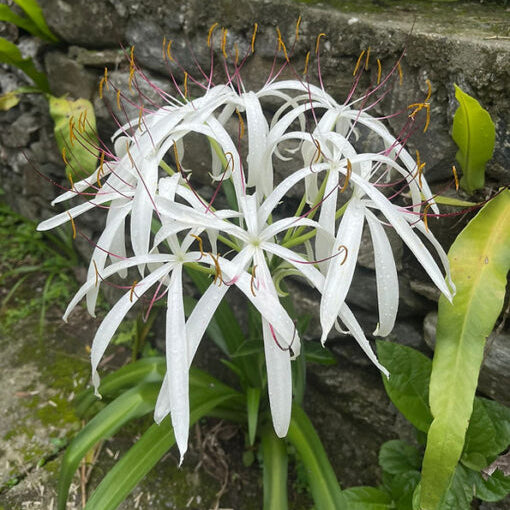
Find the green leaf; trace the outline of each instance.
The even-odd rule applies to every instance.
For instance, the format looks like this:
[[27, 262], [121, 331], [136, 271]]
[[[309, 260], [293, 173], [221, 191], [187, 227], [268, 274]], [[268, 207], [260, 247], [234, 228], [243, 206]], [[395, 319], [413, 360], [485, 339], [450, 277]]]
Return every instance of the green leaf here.
[[48, 93], [49, 91], [49, 85], [45, 74], [37, 70], [31, 58], [24, 58], [16, 45], [1, 37], [0, 38], [0, 62], [16, 67], [25, 73], [38, 86], [41, 91]]
[[87, 99], [70, 100], [65, 97], [57, 98], [50, 95], [49, 100], [50, 114], [54, 122], [54, 133], [60, 151], [66, 164], [66, 173], [71, 182], [85, 178], [95, 171], [99, 154], [96, 130], [96, 123], [93, 105]]
[[256, 435], [259, 411], [259, 406], [260, 402], [261, 392], [260, 388], [248, 387], [246, 391], [247, 414], [248, 420], [248, 434], [250, 447], [254, 444]]
[[128, 390], [107, 406], [88, 423], [71, 442], [66, 451], [62, 461], [58, 487], [58, 506], [59, 510], [65, 510], [69, 487], [75, 472], [84, 456], [99, 441], [110, 437], [126, 423], [134, 418], [142, 416], [153, 410], [160, 387], [160, 383], [147, 383]]
[[421, 459], [422, 457], [419, 451], [414, 447], [401, 440], [390, 440], [382, 445], [379, 454], [379, 464], [385, 472], [394, 475], [404, 473], [411, 470], [419, 470], [421, 466]]
[[261, 436], [261, 447], [263, 459], [263, 479], [264, 495], [263, 510], [285, 510], [288, 508], [287, 487], [287, 468], [288, 462], [286, 444], [284, 440], [277, 437], [271, 425], [264, 427]]
[[306, 341], [305, 349], [305, 353], [306, 361], [323, 365], [333, 365], [337, 363], [337, 359], [335, 357], [328, 349], [324, 347], [318, 342]]
[[456, 157], [464, 173], [460, 183], [464, 190], [470, 193], [484, 186], [485, 165], [492, 158], [495, 142], [495, 127], [488, 112], [482, 108], [477, 100], [462, 91], [459, 87], [455, 84], [455, 96], [459, 103], [459, 107], [454, 115], [452, 133], [452, 137], [459, 148]]
[[383, 382], [389, 397], [398, 409], [418, 430], [426, 432], [432, 420], [428, 404], [428, 390], [431, 368], [431, 360], [421, 353], [409, 347], [391, 342], [378, 340], [376, 344], [379, 360], [390, 372], [389, 380], [383, 375]]
[[430, 426], [422, 471], [421, 502], [423, 510], [435, 510], [447, 488], [461, 454], [472, 408], [480, 368], [483, 357], [486, 338], [490, 333], [503, 306], [507, 276], [510, 265], [510, 190], [505, 190], [487, 204], [459, 235], [450, 250], [449, 257], [453, 279], [457, 286], [457, 292], [452, 305], [442, 296], [439, 302], [436, 345], [430, 384], [430, 405], [434, 420]]
[[359, 510], [388, 510], [393, 508], [392, 501], [389, 495], [385, 492], [377, 488], [360, 486], [361, 487], [355, 487], [342, 491], [340, 496], [338, 509]]
[[0, 21], [11, 23], [28, 32], [33, 35], [37, 35], [38, 29], [34, 22], [24, 17], [20, 16], [11, 10], [7, 5], [1, 4], [0, 7]]
[[[115, 510], [118, 506], [136, 486], [141, 479], [149, 472], [174, 444], [175, 440], [169, 417], [167, 417], [159, 425], [155, 424], [150, 427], [137, 442], [119, 461], [107, 474], [88, 500], [85, 510]], [[194, 379], [195, 371], [190, 371], [190, 426], [212, 411], [218, 406], [238, 397], [238, 393], [222, 385], [210, 388], [194, 385]]]
[[292, 410], [292, 415], [287, 437], [288, 441], [295, 447], [305, 467], [312, 496], [315, 504], [316, 510], [337, 510], [341, 508], [346, 508], [342, 504], [340, 487], [326, 453], [316, 431], [304, 411], [298, 405], [294, 404]]
[[[473, 478], [474, 472], [460, 465], [456, 469], [449, 488], [438, 508], [440, 510], [451, 510], [470, 509], [472, 500], [474, 495], [473, 484], [474, 479]], [[423, 496], [423, 485], [422, 487], [421, 495]]]
[[[166, 369], [166, 360], [162, 357], [156, 357], [154, 358], [144, 358], [124, 366], [112, 373], [102, 378], [99, 388], [99, 392], [103, 398], [105, 397], [110, 398], [117, 395], [122, 391], [126, 389], [142, 383], [153, 382], [162, 382]], [[89, 388], [77, 396], [75, 403], [78, 416], [83, 416], [90, 406], [99, 400], [95, 395], [93, 389]]]
[[477, 475], [475, 489], [476, 496], [480, 499], [487, 502], [495, 502], [504, 498], [510, 491], [510, 476], [505, 476], [500, 470], [496, 470], [486, 481], [478, 472]]
[[494, 458], [508, 447], [510, 443], [510, 409], [507, 407], [497, 402], [482, 398], [477, 397], [474, 402], [473, 411], [466, 434], [463, 457], [462, 458], [463, 463], [477, 470], [485, 468]]
[[396, 510], [413, 510], [413, 496], [420, 479], [420, 472], [416, 470], [411, 470], [400, 474], [383, 476], [385, 488], [389, 491], [394, 501]]
[[262, 339], [257, 340], [248, 340], [242, 343], [235, 352], [232, 353], [230, 357], [233, 359], [237, 358], [241, 358], [246, 356], [250, 356], [254, 354], [258, 354], [263, 352], [264, 347], [263, 346]]
[[36, 28], [36, 31], [29, 30], [32, 34], [49, 41], [50, 42], [58, 42], [58, 38], [50, 31], [45, 21], [43, 13], [36, 0], [15, 0], [13, 1], [22, 8], [33, 23]]

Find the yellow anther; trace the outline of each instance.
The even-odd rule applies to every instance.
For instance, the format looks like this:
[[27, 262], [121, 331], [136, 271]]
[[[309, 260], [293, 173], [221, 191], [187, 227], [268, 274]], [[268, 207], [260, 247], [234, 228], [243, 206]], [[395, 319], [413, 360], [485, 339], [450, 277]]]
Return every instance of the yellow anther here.
[[321, 37], [326, 37], [326, 34], [324, 33], [320, 33], [317, 37], [316, 42], [315, 53], [317, 54], [319, 53], [320, 41]]
[[135, 46], [133, 45], [130, 50], [130, 66], [134, 66], [135, 65], [134, 60], [134, 52]]
[[130, 91], [133, 92], [132, 85], [132, 84], [134, 77], [135, 69], [132, 65], [130, 68], [128, 83], [128, 86]]
[[132, 285], [130, 291], [130, 296], [129, 298], [131, 303], [133, 301], [133, 297], [136, 285], [139, 283], [137, 282], [139, 281], [135, 280]]
[[219, 280], [220, 287], [223, 282], [222, 273], [219, 263], [219, 261], [220, 253], [215, 256], [212, 252], [208, 252], [208, 253], [213, 261], [215, 268], [215, 275], [213, 283], [215, 284]]
[[287, 52], [285, 44], [283, 41], [280, 29], [278, 28], [280, 27], [276, 27], [277, 36], [278, 40], [278, 48], [279, 50], [282, 49], [286, 60], [289, 62], [289, 58]]
[[408, 106], [408, 109], [413, 108], [415, 109], [409, 114], [409, 117], [414, 119], [419, 112], [423, 109], [425, 108], [426, 112], [426, 120], [423, 132], [426, 132], [430, 123], [430, 103], [427, 102], [423, 103], [415, 103]]
[[67, 171], [67, 176], [71, 186], [71, 189], [74, 190], [74, 184], [71, 171], [69, 171], [68, 173]]
[[234, 168], [234, 157], [232, 153], [230, 152], [226, 152], [225, 155], [226, 159], [228, 155], [229, 158], [231, 158], [227, 160], [227, 164], [225, 170], [226, 171], [228, 170], [231, 165], [232, 169], [233, 172]]
[[400, 61], [397, 63], [397, 67], [399, 75], [399, 85], [402, 86], [403, 82], [403, 72], [402, 67]]
[[427, 103], [430, 99], [432, 92], [432, 88], [431, 83], [429, 79], [427, 79], [426, 82], [428, 89], [427, 95], [425, 101], [423, 102]]
[[366, 52], [366, 50], [363, 50], [359, 56], [353, 72], [353, 76], [355, 76], [357, 73], [359, 69], [362, 59]]
[[295, 34], [295, 41], [298, 41], [299, 39], [299, 30], [302, 18], [300, 14], [296, 23]]
[[257, 265], [255, 265], [252, 267], [251, 274], [250, 289], [252, 294], [254, 297], [256, 296], [255, 291], [254, 283], [256, 278], [256, 274], [255, 273]]
[[165, 58], [166, 41], [166, 36], [164, 36], [162, 40], [162, 47], [161, 49], [163, 58]]
[[180, 173], [182, 173], [182, 171], [179, 159], [178, 151], [176, 143], [174, 143], [173, 148], [175, 162], [177, 170]]
[[422, 178], [423, 170], [426, 164], [425, 162], [421, 162], [420, 158], [420, 154], [418, 150], [416, 150], [417, 170], [418, 182], [421, 189], [422, 185]]
[[211, 26], [208, 33], [207, 42], [207, 46], [210, 47], [211, 45], [211, 41], [212, 35], [215, 29], [218, 25], [218, 23], [217, 22], [212, 25]]
[[167, 44], [166, 51], [167, 59], [168, 57], [169, 61], [174, 61], [171, 51], [171, 49], [173, 41], [171, 40], [169, 40]]
[[139, 114], [138, 118], [137, 129], [139, 130], [141, 129], [141, 125], [143, 116], [143, 112], [144, 108], [142, 104], [139, 109]]
[[188, 73], [186, 72], [184, 72], [184, 80], [183, 84], [184, 90], [184, 97], [186, 98], [188, 94]]
[[95, 287], [99, 286], [98, 285], [99, 278], [99, 274], [97, 266], [95, 260], [92, 260], [93, 266], [94, 264], [95, 274]]
[[380, 60], [381, 59], [377, 59], [378, 70], [377, 73], [377, 86], [380, 82], [382, 73], [382, 66]]
[[238, 117], [239, 121], [240, 129], [240, 139], [242, 139], [244, 137], [245, 129], [244, 121], [243, 120], [241, 114], [238, 109], [236, 109], [236, 113]]
[[222, 37], [221, 48], [223, 55], [225, 59], [229, 57], [228, 56], [226, 52], [226, 48], [227, 36], [228, 30], [225, 28], [223, 28], [222, 31]]
[[82, 120], [83, 114], [84, 112], [82, 111], [79, 116], [78, 121], [78, 130], [81, 134], [82, 130]]
[[430, 203], [428, 203], [425, 207], [423, 213], [423, 220], [426, 231], [428, 232], [428, 219], [427, 215], [428, 211], [432, 204]]
[[75, 239], [76, 237], [76, 228], [74, 220], [69, 212], [70, 211], [67, 211], [67, 215], [69, 216], [71, 223], [72, 229], [73, 235], [72, 233], [72, 238]]
[[[316, 151], [314, 152], [314, 158], [312, 162], [313, 163], [317, 163], [320, 159], [322, 155], [322, 152], [320, 142], [314, 138], [312, 138], [312, 142], [313, 142], [316, 148]], [[317, 155], [316, 157], [315, 155], [316, 153]]]
[[340, 264], [341, 265], [343, 265], [345, 262], [347, 258], [348, 254], [348, 248], [344, 245], [340, 245], [337, 251], [340, 252], [344, 251], [345, 253], [343, 258]]
[[453, 165], [452, 168], [453, 175], [454, 175], [456, 191], [457, 190], [459, 189], [459, 181], [457, 171], [455, 165]]
[[109, 90], [108, 77], [108, 70], [106, 66], [104, 69], [104, 83], [106, 87], [107, 90]]
[[368, 69], [370, 54], [370, 47], [368, 47], [366, 55], [365, 66], [365, 70], [369, 70]]
[[86, 110], [83, 112], [82, 125], [82, 131], [84, 131], [86, 130], [86, 126], [87, 120], [88, 110]]
[[342, 193], [347, 189], [352, 172], [352, 165], [349, 159], [347, 159], [347, 163], [346, 168], [347, 166], [347, 171], [345, 181], [340, 191]]
[[69, 167], [69, 163], [67, 159], [66, 151], [66, 147], [64, 146], [61, 153], [62, 157], [63, 160], [67, 167], [68, 165]]
[[203, 242], [201, 238], [198, 235], [190, 234], [189, 235], [197, 240], [199, 245], [199, 250], [201, 254], [201, 258], [203, 256], [205, 256], [205, 254], [203, 250]]
[[237, 43], [234, 43], [235, 59], [235, 64], [237, 65], [239, 61], [239, 48]]
[[258, 24], [256, 23], [254, 23], [254, 27], [251, 40], [251, 50], [253, 54], [255, 50], [255, 41], [258, 28]]
[[103, 91], [104, 81], [104, 77], [102, 77], [99, 83], [99, 95], [100, 99], [103, 99]]
[[120, 99], [121, 93], [120, 89], [118, 89], [116, 95], [117, 107], [120, 112], [121, 108]]
[[305, 58], [305, 64], [304, 68], [303, 75], [306, 75], [308, 73], [308, 69], [310, 56], [310, 51], [308, 51]]
[[75, 121], [74, 116], [71, 116], [69, 119], [69, 126], [68, 124], [69, 130], [69, 139], [72, 147], [73, 145], [74, 147], [74, 141], [76, 137], [74, 133]]

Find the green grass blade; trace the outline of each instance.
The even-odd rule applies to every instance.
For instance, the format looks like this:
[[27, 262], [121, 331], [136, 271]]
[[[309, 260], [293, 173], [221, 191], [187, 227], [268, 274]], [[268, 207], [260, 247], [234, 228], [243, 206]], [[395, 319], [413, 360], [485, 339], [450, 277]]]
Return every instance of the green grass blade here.
[[16, 67], [21, 70], [44, 92], [49, 92], [49, 85], [46, 77], [44, 73], [37, 71], [37, 70], [31, 58], [24, 58], [16, 45], [0, 37], [0, 62]]
[[286, 445], [285, 440], [277, 437], [272, 426], [266, 426], [262, 432], [261, 443], [263, 459], [263, 483], [264, 493], [263, 510], [288, 510], [287, 484], [288, 462]]
[[34, 35], [37, 35], [38, 29], [34, 22], [15, 13], [6, 5], [1, 4], [0, 7], [0, 21], [11, 23], [28, 32]]
[[43, 13], [36, 0], [15, 0], [13, 1], [22, 8], [33, 23], [37, 29], [35, 32], [31, 31], [32, 34], [51, 42], [58, 42], [58, 38], [50, 31], [45, 21]]
[[298, 405], [294, 405], [292, 411], [292, 416], [287, 438], [295, 447], [302, 461], [305, 466], [312, 495], [315, 504], [316, 510], [338, 510], [342, 508], [340, 496], [341, 490], [334, 472], [323, 446], [313, 426], [304, 411]]
[[[102, 378], [99, 389], [99, 393], [104, 397], [109, 397], [116, 396], [123, 390], [145, 382], [162, 382], [166, 369], [166, 360], [162, 357], [156, 357], [154, 358], [144, 358], [129, 364]], [[98, 400], [94, 393], [93, 389], [91, 388], [78, 395], [75, 402], [77, 414], [82, 417], [92, 404]]]
[[482, 108], [478, 101], [462, 91], [459, 87], [455, 84], [455, 96], [460, 105], [454, 116], [452, 132], [452, 137], [459, 148], [456, 157], [463, 171], [463, 176], [460, 182], [462, 188], [469, 193], [484, 187], [485, 164], [491, 159], [495, 143], [495, 126], [488, 112]]
[[83, 458], [94, 445], [101, 440], [110, 437], [126, 423], [134, 418], [139, 417], [153, 410], [160, 387], [160, 383], [147, 383], [128, 390], [107, 406], [90, 421], [70, 443], [63, 457], [59, 479], [58, 490], [58, 510], [65, 510], [69, 488], [75, 472]]
[[[147, 430], [137, 442], [108, 473], [92, 495], [86, 505], [85, 510], [114, 510], [122, 502], [138, 483], [157, 463], [176, 442], [168, 416], [160, 425], [154, 424]], [[190, 390], [190, 397], [191, 401], [190, 426], [205, 416], [217, 406], [237, 397], [236, 393], [219, 391], [215, 392], [199, 392]]]
[[480, 368], [483, 358], [485, 342], [492, 329], [503, 306], [508, 272], [510, 265], [510, 190], [505, 190], [487, 204], [459, 235], [449, 252], [453, 279], [457, 286], [457, 292], [452, 305], [441, 297], [439, 304], [436, 346], [430, 385], [430, 404], [433, 420], [429, 430], [422, 472], [421, 495], [421, 509], [426, 510], [436, 510], [449, 485], [450, 481], [461, 454], [470, 417]]

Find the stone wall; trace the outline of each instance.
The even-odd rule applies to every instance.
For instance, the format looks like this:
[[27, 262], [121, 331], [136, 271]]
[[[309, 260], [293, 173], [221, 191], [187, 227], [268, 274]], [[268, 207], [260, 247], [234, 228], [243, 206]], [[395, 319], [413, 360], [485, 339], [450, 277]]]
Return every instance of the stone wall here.
[[[195, 60], [207, 69], [210, 55], [205, 43], [210, 25], [217, 22], [228, 28], [227, 50], [249, 47], [255, 21], [259, 27], [255, 53], [242, 72], [245, 84], [255, 87], [264, 82], [273, 61], [277, 44], [275, 27], [279, 27], [285, 41], [294, 41], [296, 19], [301, 15], [300, 36], [294, 47], [292, 61], [297, 70], [303, 68], [307, 50], [314, 50], [317, 34], [324, 33], [320, 69], [326, 88], [339, 100], [346, 96], [352, 84], [352, 70], [360, 52], [370, 46], [373, 57], [381, 60], [384, 69], [388, 71], [402, 54], [404, 82], [377, 106], [386, 115], [420, 99], [427, 93], [426, 79], [432, 81], [431, 124], [426, 134], [418, 130], [409, 144], [410, 150], [418, 149], [427, 164], [425, 175], [436, 191], [453, 195], [451, 170], [456, 150], [449, 133], [455, 107], [454, 82], [479, 100], [489, 111], [497, 127], [496, 151], [487, 171], [487, 186], [471, 199], [483, 200], [491, 191], [510, 182], [510, 42], [501, 20], [510, 15], [507, 7], [432, 3], [404, 8], [382, 8], [371, 2], [346, 3], [342, 9], [284, 1], [255, 0], [232, 2], [224, 0], [200, 1], [154, 0], [121, 2], [98, 0], [39, 0], [49, 26], [62, 42], [48, 46], [8, 26], [0, 26], [0, 34], [18, 43], [25, 55], [33, 56], [47, 74], [54, 94], [88, 98], [95, 104], [101, 136], [108, 138], [115, 129], [108, 110], [99, 99], [97, 87], [104, 67], [108, 66], [111, 80], [126, 85], [129, 67], [123, 49], [134, 45], [137, 62], [162, 89], [172, 88], [160, 50], [163, 37], [173, 40], [173, 52], [186, 69], [195, 69]], [[321, 409], [315, 419], [337, 464], [336, 468], [344, 484], [372, 483], [377, 479], [376, 452], [382, 441], [410, 433], [387, 399], [379, 377], [351, 339], [338, 337], [329, 344], [340, 358], [340, 367], [313, 369], [310, 375], [309, 407]], [[36, 170], [62, 183], [63, 164], [52, 136], [52, 126], [44, 97], [26, 94], [18, 106], [0, 114], [0, 186], [5, 192], [4, 199], [24, 215], [38, 220], [53, 213], [48, 204], [57, 192], [54, 185], [38, 176]], [[401, 302], [399, 320], [390, 338], [430, 353], [423, 334], [423, 321], [436, 307], [437, 295], [396, 236], [393, 241], [401, 276]], [[370, 241], [366, 238], [364, 255], [348, 300], [370, 330], [374, 327], [375, 285]], [[481, 381], [481, 390], [509, 405], [507, 368], [510, 357], [508, 342], [492, 341]], [[431, 227], [447, 248], [469, 217], [459, 216], [431, 221]], [[296, 282], [293, 286], [298, 308], [317, 317], [316, 299]], [[18, 71], [4, 67], [0, 76], [0, 92], [7, 92], [26, 83]], [[81, 226], [90, 237], [96, 232], [95, 219]], [[317, 321], [313, 318], [309, 338], [317, 338]], [[433, 336], [433, 316], [427, 319], [429, 341]], [[390, 121], [391, 127], [397, 132], [400, 121]], [[341, 462], [349, 458], [350, 466]], [[459, 191], [459, 198], [468, 198]]]

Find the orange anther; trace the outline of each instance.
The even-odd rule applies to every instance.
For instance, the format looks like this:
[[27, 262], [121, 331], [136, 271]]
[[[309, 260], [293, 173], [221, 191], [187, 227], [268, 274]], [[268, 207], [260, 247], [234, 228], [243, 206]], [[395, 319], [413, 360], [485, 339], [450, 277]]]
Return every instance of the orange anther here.
[[210, 47], [211, 45], [211, 41], [212, 35], [215, 29], [218, 25], [218, 23], [217, 22], [212, 25], [211, 26], [208, 33], [207, 42], [207, 46]]
[[353, 76], [355, 76], [357, 73], [359, 69], [362, 59], [366, 52], [366, 50], [363, 50], [359, 56], [353, 72]]
[[67, 215], [69, 216], [71, 222], [72, 230], [73, 234], [72, 237], [74, 240], [76, 237], [76, 228], [74, 220], [69, 212], [70, 211], [67, 211]]
[[298, 41], [299, 39], [299, 30], [302, 18], [300, 14], [296, 23], [295, 34], [295, 40]]
[[256, 23], [254, 23], [254, 27], [251, 40], [251, 49], [252, 53], [254, 53], [255, 47], [255, 41], [258, 28], [258, 24]]
[[350, 177], [352, 173], [352, 165], [349, 159], [347, 159], [347, 163], [346, 168], [347, 166], [347, 171], [345, 181], [340, 191], [342, 194], [347, 188], [349, 183]]
[[320, 40], [322, 36], [326, 37], [326, 34], [324, 33], [320, 33], [317, 37], [316, 42], [315, 53], [318, 54], [319, 52]]
[[136, 285], [137, 285], [138, 281], [136, 280], [135, 280], [132, 285], [130, 291], [130, 296], [129, 298], [131, 303], [133, 301], [133, 297]]
[[305, 58], [305, 64], [304, 68], [303, 75], [306, 75], [308, 72], [308, 68], [310, 56], [310, 51], [308, 51]]

